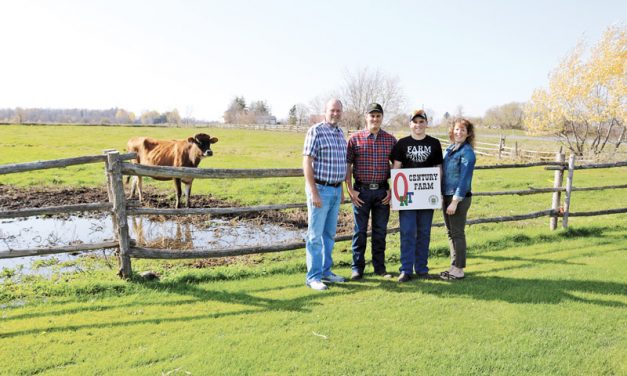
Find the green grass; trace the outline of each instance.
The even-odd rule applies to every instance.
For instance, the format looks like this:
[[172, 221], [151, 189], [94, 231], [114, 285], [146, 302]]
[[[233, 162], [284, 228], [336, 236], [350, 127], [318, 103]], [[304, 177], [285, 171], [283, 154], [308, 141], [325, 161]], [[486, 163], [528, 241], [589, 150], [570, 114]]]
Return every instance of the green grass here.
[[[323, 293], [304, 288], [302, 251], [266, 256], [264, 263], [194, 270], [175, 267], [165, 271], [160, 282], [120, 281], [109, 271], [94, 271], [66, 280], [30, 281], [31, 292], [26, 292], [19, 304], [5, 295], [2, 300], [15, 302], [1, 309], [0, 334], [0, 363], [10, 366], [0, 369], [0, 375], [42, 374], [157, 374], [174, 370], [202, 374], [398, 374], [408, 369], [417, 374], [558, 374], [625, 374], [627, 341], [625, 309], [627, 305], [625, 238], [627, 224], [623, 220], [621, 225], [585, 227], [565, 232], [500, 228], [484, 238], [484, 228], [472, 227], [468, 238], [472, 248], [467, 279], [461, 282], [415, 281], [403, 285], [369, 276], [361, 283], [338, 284]], [[337, 254], [338, 272], [348, 274], [348, 244], [340, 244]], [[390, 236], [389, 268], [398, 268], [398, 237]], [[446, 258], [433, 258], [431, 264], [436, 271], [445, 267]], [[4, 293], [14, 287], [4, 286]], [[444, 241], [437, 239], [436, 248]]]
[[[206, 128], [149, 128], [85, 126], [0, 126], [0, 164], [27, 162], [99, 154], [106, 149], [125, 150], [126, 141], [132, 136], [149, 135], [156, 138], [185, 138], [197, 133], [204, 132], [221, 139], [213, 146], [214, 156], [201, 161], [200, 168], [299, 168], [302, 164], [302, 146], [305, 134], [298, 133]], [[303, 202], [304, 193], [303, 178], [263, 178], [252, 181], [248, 179], [195, 179], [192, 194], [211, 194], [219, 198], [247, 205]], [[2, 175], [2, 183], [26, 186], [50, 185], [65, 186], [104, 186], [103, 164], [97, 163], [58, 169], [51, 169], [28, 173]], [[475, 191], [489, 191], [553, 187], [553, 172], [538, 168], [486, 170], [477, 170], [472, 184]], [[481, 198], [489, 212], [484, 212], [475, 205], [473, 211], [476, 216], [492, 216], [496, 212], [507, 214], [519, 214], [550, 208], [551, 194], [517, 197], [506, 196]], [[621, 184], [627, 175], [627, 168], [575, 171], [574, 186], [585, 186]], [[573, 211], [590, 210], [599, 200], [589, 200], [598, 196], [599, 192], [575, 192], [571, 207]], [[173, 193], [173, 182], [158, 182], [146, 178], [148, 184]], [[622, 190], [604, 192], [616, 198], [615, 202], [627, 202], [627, 192]], [[496, 160], [479, 157], [478, 164], [495, 164]]]
[[[627, 214], [595, 217], [572, 217], [570, 230], [548, 231], [548, 218], [517, 222], [471, 226], [467, 230], [469, 249], [467, 280], [450, 283], [442, 281], [413, 281], [403, 285], [366, 275], [364, 282], [339, 284], [324, 293], [304, 288], [304, 250], [238, 258], [234, 264], [201, 269], [189, 268], [189, 261], [133, 260], [133, 271], [154, 270], [161, 274], [160, 281], [122, 281], [98, 258], [82, 257], [79, 272], [64, 272], [60, 263], [49, 277], [25, 274], [20, 270], [3, 270], [0, 274], [0, 375], [195, 374], [257, 375], [312, 374], [378, 375], [393, 374], [481, 375], [485, 374], [610, 375], [627, 374], [627, 271]], [[0, 164], [95, 154], [112, 147], [122, 148], [129, 136], [145, 134], [166, 138], [181, 138], [204, 130], [89, 127], [4, 127], [0, 127]], [[201, 167], [249, 168], [254, 167], [299, 167], [303, 134], [210, 129], [206, 132], [221, 139], [214, 147], [215, 157], [202, 162]], [[196, 180], [193, 190], [244, 203], [303, 202], [302, 178], [285, 179], [233, 180]], [[552, 172], [539, 168], [502, 170], [477, 170], [474, 182], [475, 192], [552, 186]], [[551, 195], [476, 198], [470, 211], [470, 218], [522, 213], [549, 208]], [[56, 177], [62, 185], [102, 185], [102, 166], [94, 163], [79, 171], [80, 183], [71, 168], [2, 176], [2, 184], [48, 184]], [[574, 212], [622, 206], [627, 200], [625, 189], [602, 192], [574, 192], [571, 208]], [[625, 184], [624, 169], [575, 171], [575, 186]], [[434, 272], [447, 268], [447, 241], [442, 228], [433, 228], [430, 265]], [[337, 243], [334, 253], [336, 273], [350, 274], [350, 242]], [[399, 267], [399, 235], [388, 236], [387, 268], [393, 272]], [[36, 264], [39, 268], [54, 265], [54, 261]], [[170, 184], [156, 185], [171, 190]]]
[[[188, 129], [174, 128], [150, 128], [82, 126], [0, 126], [0, 164], [27, 162], [100, 154], [106, 149], [125, 150], [128, 138], [141, 135], [167, 139], [182, 139], [203, 132], [219, 138], [219, 142], [213, 146], [214, 156], [203, 160], [199, 167], [208, 168], [297, 168], [302, 166], [302, 147], [305, 135], [300, 133], [201, 128]], [[264, 178], [250, 182], [243, 179], [194, 180], [192, 193], [210, 193], [224, 199], [249, 204], [289, 202], [300, 202], [304, 194], [303, 180], [298, 178], [288, 179]], [[41, 170], [36, 172], [1, 176], [3, 183], [24, 186], [52, 185], [63, 186], [93, 186], [104, 185], [103, 163], [98, 163], [58, 169]], [[173, 192], [173, 182], [158, 182], [147, 179], [148, 183]]]

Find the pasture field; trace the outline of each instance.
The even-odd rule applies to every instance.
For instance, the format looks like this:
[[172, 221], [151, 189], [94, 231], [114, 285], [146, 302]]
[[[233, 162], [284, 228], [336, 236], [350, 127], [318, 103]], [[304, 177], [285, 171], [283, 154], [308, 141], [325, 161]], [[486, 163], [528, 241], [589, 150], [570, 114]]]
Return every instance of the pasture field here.
[[[186, 138], [196, 133], [204, 132], [221, 139], [213, 148], [215, 156], [202, 160], [200, 168], [299, 168], [302, 164], [302, 150], [304, 133], [257, 131], [237, 129], [118, 127], [88, 126], [0, 126], [0, 164], [27, 162], [99, 154], [105, 149], [116, 149], [123, 152], [130, 137], [139, 136], [149, 136], [157, 138]], [[262, 179], [215, 179], [194, 180], [192, 193], [211, 194], [218, 198], [246, 205], [302, 202], [304, 195], [303, 178], [266, 178]], [[58, 169], [52, 169], [28, 173], [5, 175], [0, 178], [2, 183], [23, 186], [55, 185], [60, 186], [104, 186], [103, 163], [97, 163]], [[550, 187], [553, 183], [553, 172], [538, 168], [486, 170], [478, 171], [473, 181], [473, 190], [478, 191], [490, 191]], [[495, 209], [494, 203], [510, 213], [525, 212], [547, 209], [550, 205], [551, 194], [520, 197], [505, 196], [481, 198], [489, 212]], [[585, 186], [619, 184], [626, 180], [627, 168], [575, 172], [575, 181], [576, 186]], [[626, 202], [627, 192], [623, 191], [589, 192], [577, 192], [574, 196], [573, 211], [591, 210], [600, 200], [593, 199], [600, 194], [609, 194], [619, 202]], [[149, 183], [173, 193], [173, 182], [159, 182], [146, 179]], [[496, 159], [479, 157], [478, 164], [496, 164]], [[476, 205], [472, 211], [479, 217], [487, 216]], [[538, 143], [532, 140], [520, 140], [527, 145], [532, 146]], [[403, 137], [407, 133], [395, 132], [396, 137]]]
[[[548, 231], [548, 218], [468, 227], [469, 261], [466, 280], [451, 283], [437, 280], [413, 281], [403, 285], [367, 274], [363, 282], [338, 283], [323, 293], [304, 288], [304, 250], [235, 258], [230, 265], [190, 269], [190, 261], [133, 260], [134, 271], [155, 270], [162, 276], [159, 281], [119, 280], [100, 258], [79, 258], [80, 268], [70, 274], [59, 269], [49, 277], [22, 274], [17, 270], [3, 270], [0, 276], [0, 375], [119, 375], [190, 374], [265, 375], [304, 374], [381, 375], [405, 373], [446, 375], [523, 374], [570, 375], [626, 375], [627, 367], [627, 214], [592, 217], [572, 217], [569, 230]], [[0, 164], [97, 154], [110, 147], [122, 150], [129, 136], [148, 135], [160, 138], [183, 138], [202, 131], [221, 139], [213, 148], [216, 156], [203, 161], [199, 167], [232, 168], [300, 167], [303, 134], [237, 130], [42, 126], [0, 126]], [[193, 193], [208, 194], [241, 205], [304, 201], [303, 178], [243, 180], [195, 180]], [[102, 164], [1, 176], [0, 183], [18, 185], [102, 186], [104, 179]], [[552, 186], [553, 173], [540, 168], [477, 170], [473, 184], [473, 191], [493, 191]], [[476, 197], [470, 212], [471, 218], [518, 214], [550, 208], [550, 194], [527, 196]], [[599, 192], [574, 192], [571, 207], [574, 212], [626, 206], [627, 196], [625, 189]], [[575, 186], [625, 184], [627, 168], [575, 171]], [[447, 268], [447, 241], [442, 228], [433, 228], [430, 265], [434, 273]], [[350, 242], [340, 242], [334, 253], [337, 274], [350, 274]], [[387, 264], [390, 272], [399, 269], [399, 235], [388, 236]], [[171, 183], [147, 180], [148, 184], [172, 191]], [[441, 214], [435, 213], [435, 222], [441, 222]], [[482, 165], [496, 162], [479, 159]]]

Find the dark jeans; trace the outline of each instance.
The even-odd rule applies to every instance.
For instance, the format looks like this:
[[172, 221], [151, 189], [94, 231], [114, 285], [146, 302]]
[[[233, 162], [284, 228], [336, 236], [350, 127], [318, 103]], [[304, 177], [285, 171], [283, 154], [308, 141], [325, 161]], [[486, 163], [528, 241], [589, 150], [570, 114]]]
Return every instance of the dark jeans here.
[[444, 196], [443, 207], [444, 222], [446, 227], [449, 241], [449, 245], [451, 257], [451, 265], [460, 268], [466, 268], [466, 245], [465, 228], [467, 217], [467, 213], [471, 205], [472, 197], [467, 197], [458, 203], [457, 209], [454, 215], [449, 215], [446, 213], [446, 209], [452, 200], [453, 196]]
[[387, 190], [384, 189], [372, 190], [361, 188], [359, 191], [359, 198], [364, 202], [360, 208], [353, 205], [354, 219], [355, 223], [352, 244], [353, 257], [352, 270], [360, 273], [364, 273], [365, 263], [365, 253], [367, 241], [367, 231], [370, 214], [372, 212], [372, 234], [371, 238], [372, 252], [372, 262], [375, 274], [380, 274], [386, 272], [385, 261], [386, 237], [386, 233], [390, 212], [390, 206], [382, 203], [387, 194]]
[[428, 263], [430, 236], [434, 210], [432, 209], [424, 209], [420, 210], [399, 210], [401, 250], [401, 264], [400, 271], [411, 275], [414, 271], [418, 274], [425, 274], [429, 272]]

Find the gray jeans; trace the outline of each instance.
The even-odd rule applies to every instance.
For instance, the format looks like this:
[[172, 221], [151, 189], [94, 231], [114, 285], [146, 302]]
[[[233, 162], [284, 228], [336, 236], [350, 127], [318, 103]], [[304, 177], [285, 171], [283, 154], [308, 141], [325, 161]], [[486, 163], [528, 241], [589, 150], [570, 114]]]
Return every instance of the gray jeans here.
[[449, 245], [451, 257], [451, 265], [461, 268], [466, 268], [466, 245], [465, 228], [467, 217], [467, 213], [471, 205], [472, 197], [465, 197], [462, 201], [458, 203], [457, 209], [454, 215], [449, 215], [446, 213], [446, 209], [452, 201], [453, 196], [444, 196], [443, 207], [443, 215], [449, 241]]

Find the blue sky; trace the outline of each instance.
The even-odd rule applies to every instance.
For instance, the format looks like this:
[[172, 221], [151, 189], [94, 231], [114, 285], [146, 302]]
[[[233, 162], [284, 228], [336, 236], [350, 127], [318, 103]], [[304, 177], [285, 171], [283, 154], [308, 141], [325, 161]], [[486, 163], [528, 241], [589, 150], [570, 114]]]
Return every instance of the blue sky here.
[[65, 108], [125, 108], [139, 114], [146, 110], [168, 111], [176, 107], [181, 114], [207, 120], [222, 120], [222, 114], [234, 96], [242, 95], [248, 100], [265, 100], [279, 119], [285, 117], [294, 103], [309, 103], [314, 97], [327, 95], [341, 85], [345, 72], [369, 67], [399, 78], [407, 99], [407, 110], [422, 106], [434, 110], [437, 116], [462, 106], [467, 115], [482, 115], [489, 107], [514, 101], [527, 101], [535, 88], [545, 86], [549, 73], [581, 38], [595, 43], [609, 25], [626, 23], [627, 1], [368, 1], [319, 0], [315, 1], [117, 1], [51, 1], [5, 0], [0, 3], [2, 46], [0, 108], [27, 107]]

